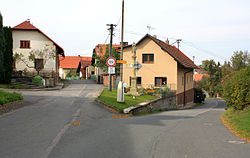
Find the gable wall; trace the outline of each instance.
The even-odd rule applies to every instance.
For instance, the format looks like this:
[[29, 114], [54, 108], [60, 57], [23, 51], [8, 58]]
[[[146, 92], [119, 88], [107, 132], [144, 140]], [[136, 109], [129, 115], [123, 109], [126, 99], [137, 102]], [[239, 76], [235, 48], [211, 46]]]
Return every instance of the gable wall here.
[[[177, 63], [174, 59], [174, 58], [160, 48], [155, 42], [148, 38], [145, 38], [138, 46], [137, 44], [137, 49], [136, 53], [137, 57], [137, 61], [142, 64], [142, 68], [138, 71], [137, 70], [137, 75], [138, 77], [142, 77], [142, 86], [145, 87], [153, 86], [155, 83], [155, 77], [167, 77], [167, 84], [171, 86], [171, 90], [177, 90]], [[132, 46], [124, 49], [124, 53], [123, 58], [127, 63], [128, 64], [132, 64], [133, 62], [131, 48], [132, 50]], [[123, 76], [123, 80], [126, 84], [127, 82], [128, 87], [130, 86], [129, 81], [130, 83], [130, 76], [132, 76], [132, 69], [126, 68], [123, 71], [124, 75]], [[152, 64], [142, 63], [142, 54], [154, 54], [154, 63]], [[125, 66], [128, 67], [130, 66]]]
[[[34, 68], [29, 68], [25, 65], [27, 64], [31, 67], [35, 66], [34, 65], [33, 61], [29, 61], [28, 56], [29, 56], [31, 51], [34, 50], [44, 50], [45, 48], [49, 48], [51, 52], [55, 55], [56, 55], [56, 47], [53, 42], [52, 42], [42, 34], [41, 33], [37, 31], [21, 30], [13, 30], [13, 54], [17, 53], [19, 54], [21, 53], [25, 56], [21, 59], [25, 60], [25, 64], [23, 61], [18, 61], [16, 64], [16, 71], [21, 70], [23, 71], [26, 67], [29, 72], [36, 72]], [[50, 59], [46, 60], [46, 62], [44, 66], [44, 70], [42, 71], [51, 71], [51, 70], [55, 71], [56, 67], [55, 61], [55, 57], [54, 59]], [[25, 48], [20, 48], [20, 40], [30, 40], [30, 47], [32, 47], [27, 49]]]

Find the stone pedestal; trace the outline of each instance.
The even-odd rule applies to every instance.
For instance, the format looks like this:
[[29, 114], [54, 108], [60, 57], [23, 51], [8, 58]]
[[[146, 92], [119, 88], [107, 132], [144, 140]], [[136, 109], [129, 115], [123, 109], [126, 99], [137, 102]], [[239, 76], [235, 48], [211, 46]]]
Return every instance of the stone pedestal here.
[[131, 77], [131, 85], [129, 94], [136, 96], [140, 95], [139, 94], [137, 91], [137, 83], [136, 85], [137, 81], [137, 77]]

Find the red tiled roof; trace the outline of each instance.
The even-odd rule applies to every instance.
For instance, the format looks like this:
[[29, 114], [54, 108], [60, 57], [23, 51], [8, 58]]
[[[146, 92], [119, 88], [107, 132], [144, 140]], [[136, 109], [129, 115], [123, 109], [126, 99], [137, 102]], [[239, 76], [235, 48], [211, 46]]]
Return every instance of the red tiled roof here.
[[83, 67], [87, 66], [91, 64], [92, 57], [86, 57], [70, 56], [66, 56], [65, 58], [61, 57], [59, 57], [59, 64], [60, 62], [59, 67], [61, 68], [76, 69], [77, 69], [78, 65], [79, 65], [79, 61], [82, 60], [82, 63]]
[[203, 79], [203, 76], [206, 77], [210, 76], [207, 74], [195, 74], [194, 77], [194, 81], [199, 81]]
[[[150, 38], [152, 40], [162, 48], [162, 50], [163, 50], [173, 57], [176, 61], [182, 65], [187, 68], [191, 68], [195, 69], [199, 68], [199, 67], [195, 65], [193, 61], [187, 57], [187, 56], [174, 46], [172, 46], [152, 36], [148, 34], [146, 34], [142, 39], [137, 42], [137, 45], [141, 42], [146, 38]], [[127, 47], [131, 46], [130, 44], [129, 46], [125, 46]]]
[[41, 33], [42, 34], [55, 44], [58, 50], [58, 53], [63, 56], [64, 56], [64, 51], [62, 47], [61, 47], [49, 37], [39, 29], [35, 27], [35, 26], [30, 23], [31, 22], [27, 20], [27, 21], [22, 22], [22, 23], [12, 28], [12, 30], [35, 30]]
[[34, 30], [38, 30], [38, 28], [37, 28], [30, 23], [30, 21], [25, 21], [20, 24], [12, 28], [13, 29], [21, 29]]
[[[103, 57], [104, 55], [105, 57], [106, 50], [106, 46], [108, 45], [104, 44], [98, 44], [95, 48], [96, 55], [98, 52], [98, 47], [99, 49], [99, 56]], [[119, 44], [116, 44], [112, 45], [113, 48], [117, 50], [120, 46]]]

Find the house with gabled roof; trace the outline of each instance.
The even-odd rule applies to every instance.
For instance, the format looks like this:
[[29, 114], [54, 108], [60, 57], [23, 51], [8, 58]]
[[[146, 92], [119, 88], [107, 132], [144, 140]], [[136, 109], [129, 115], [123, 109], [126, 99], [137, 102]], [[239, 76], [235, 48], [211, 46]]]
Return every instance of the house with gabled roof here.
[[[164, 42], [148, 34], [146, 34], [143, 38], [136, 43], [136, 50], [137, 62], [141, 63], [142, 67], [141, 69], [137, 71], [137, 85], [144, 88], [152, 88], [165, 86], [176, 92], [177, 96], [177, 105], [185, 104], [193, 102], [194, 98], [194, 93], [193, 70], [198, 68], [193, 61], [189, 59], [186, 55], [174, 46], [170, 45], [168, 41]], [[129, 64], [133, 64], [132, 53], [132, 45], [124, 46], [123, 59]], [[123, 76], [122, 80], [130, 87], [131, 83], [132, 70], [128, 68], [123, 68]]]
[[92, 57], [73, 56], [71, 56], [61, 57], [61, 56], [59, 57], [60, 65], [59, 74], [60, 78], [65, 79], [68, 73], [72, 73], [70, 72], [76, 73], [80, 73], [80, 77], [82, 78], [86, 78], [86, 67], [90, 65], [91, 65], [91, 63]]
[[27, 20], [12, 28], [13, 42], [13, 49], [14, 57], [16, 57], [15, 66], [16, 71], [20, 71], [28, 75], [34, 76], [38, 74], [42, 76], [51, 76], [51, 73], [58, 80], [59, 64], [59, 56], [65, 57], [63, 48], [54, 41], [39, 29], [32, 24], [31, 24], [30, 20]]

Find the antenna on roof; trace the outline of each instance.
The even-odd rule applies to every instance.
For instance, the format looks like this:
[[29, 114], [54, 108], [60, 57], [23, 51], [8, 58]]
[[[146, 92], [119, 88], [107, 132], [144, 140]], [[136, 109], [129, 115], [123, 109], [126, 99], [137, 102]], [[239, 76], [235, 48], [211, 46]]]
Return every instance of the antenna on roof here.
[[150, 30], [154, 30], [156, 28], [154, 28], [149, 25], [147, 25], [148, 31], [149, 35], [150, 34]]
[[180, 41], [181, 43], [182, 39], [177, 39], [176, 42], [179, 50]]

